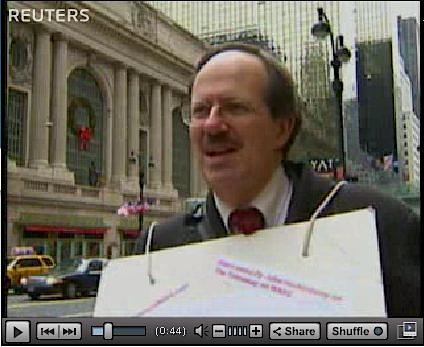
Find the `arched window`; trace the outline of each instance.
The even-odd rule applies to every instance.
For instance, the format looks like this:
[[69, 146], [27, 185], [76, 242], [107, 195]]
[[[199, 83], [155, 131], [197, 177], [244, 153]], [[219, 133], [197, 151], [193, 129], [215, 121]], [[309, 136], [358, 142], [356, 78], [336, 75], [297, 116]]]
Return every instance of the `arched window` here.
[[67, 168], [75, 173], [75, 183], [81, 185], [99, 186], [104, 169], [103, 164], [103, 135], [104, 131], [103, 126], [103, 99], [100, 87], [91, 73], [87, 70], [83, 68], [76, 68], [70, 75], [68, 79], [68, 103], [67, 126]]

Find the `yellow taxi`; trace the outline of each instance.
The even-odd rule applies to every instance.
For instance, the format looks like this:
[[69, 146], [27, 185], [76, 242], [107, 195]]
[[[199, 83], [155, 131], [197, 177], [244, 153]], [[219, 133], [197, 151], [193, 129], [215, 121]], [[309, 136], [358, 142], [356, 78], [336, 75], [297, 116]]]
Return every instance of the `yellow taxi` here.
[[8, 258], [7, 273], [7, 288], [12, 288], [17, 292], [21, 287], [21, 280], [26, 278], [29, 276], [46, 274], [55, 267], [55, 263], [52, 257], [47, 255], [37, 255], [34, 254], [30, 255], [21, 255], [13, 256]]

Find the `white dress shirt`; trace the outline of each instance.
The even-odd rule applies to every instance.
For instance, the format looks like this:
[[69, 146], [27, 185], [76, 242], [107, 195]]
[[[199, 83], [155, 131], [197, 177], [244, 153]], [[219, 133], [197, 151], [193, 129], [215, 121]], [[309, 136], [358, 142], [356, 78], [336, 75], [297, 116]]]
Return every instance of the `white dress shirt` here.
[[[286, 175], [282, 165], [278, 165], [270, 180], [258, 196], [255, 197], [248, 206], [243, 206], [238, 208], [256, 207], [263, 213], [265, 220], [265, 227], [268, 228], [284, 224], [287, 216], [290, 201], [292, 193], [292, 183]], [[236, 207], [232, 208], [227, 204], [221, 200], [214, 194], [216, 205], [219, 212], [228, 231], [228, 216]]]

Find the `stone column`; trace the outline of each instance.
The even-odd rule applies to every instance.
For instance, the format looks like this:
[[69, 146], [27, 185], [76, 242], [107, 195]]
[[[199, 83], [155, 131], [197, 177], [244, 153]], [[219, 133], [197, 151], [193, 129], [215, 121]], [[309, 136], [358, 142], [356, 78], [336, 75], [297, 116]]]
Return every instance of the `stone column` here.
[[127, 158], [131, 158], [133, 155], [136, 160], [135, 162], [129, 162], [128, 175], [130, 180], [138, 183], [140, 154], [139, 151], [140, 146], [139, 143], [140, 115], [140, 80], [139, 75], [136, 71], [132, 70], [129, 73], [128, 107], [128, 125], [127, 129], [128, 133], [128, 151]]
[[50, 94], [51, 46], [50, 38], [52, 34], [42, 27], [37, 25], [35, 35], [35, 50], [33, 72], [33, 78], [31, 102], [30, 136], [29, 143], [29, 166], [35, 168], [46, 168], [48, 165], [48, 125], [50, 114]]
[[173, 148], [172, 146], [173, 126], [172, 103], [172, 90], [168, 87], [164, 87], [163, 90], [163, 149], [162, 153], [163, 161], [163, 180], [162, 180], [165, 190], [169, 191], [173, 191], [172, 176], [172, 163], [173, 159], [172, 152]]
[[51, 150], [52, 166], [55, 168], [66, 169], [66, 142], [67, 138], [66, 134], [67, 128], [67, 42], [62, 34], [54, 35], [53, 81], [52, 86], [52, 120], [53, 124], [52, 133], [52, 143]]
[[161, 93], [161, 86], [157, 82], [153, 82], [152, 89], [151, 116], [151, 125], [150, 148], [153, 166], [150, 169], [150, 184], [152, 189], [160, 189], [162, 185], [161, 186], [162, 152], [162, 116]]
[[127, 103], [127, 73], [126, 68], [120, 64], [115, 67], [113, 108], [112, 131], [112, 175], [111, 179], [114, 184], [121, 184], [125, 178], [125, 171], [126, 163], [128, 159], [126, 151], [126, 137]]

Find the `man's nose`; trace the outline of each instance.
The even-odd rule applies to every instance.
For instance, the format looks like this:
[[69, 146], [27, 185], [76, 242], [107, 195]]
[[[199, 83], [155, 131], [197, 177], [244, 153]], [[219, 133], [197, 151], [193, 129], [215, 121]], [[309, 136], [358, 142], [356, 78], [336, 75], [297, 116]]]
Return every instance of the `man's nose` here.
[[210, 111], [209, 116], [205, 121], [203, 125], [204, 131], [209, 133], [210, 134], [214, 134], [222, 132], [227, 130], [228, 126], [225, 119], [222, 114], [218, 106], [213, 106]]

